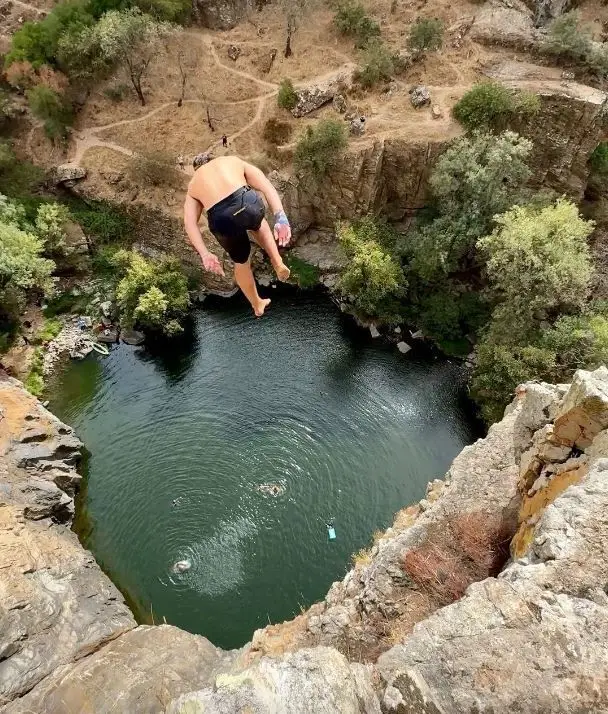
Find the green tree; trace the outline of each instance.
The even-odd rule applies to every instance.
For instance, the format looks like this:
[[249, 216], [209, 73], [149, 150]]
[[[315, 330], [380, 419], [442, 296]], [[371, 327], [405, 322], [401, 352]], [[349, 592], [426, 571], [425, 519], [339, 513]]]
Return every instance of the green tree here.
[[411, 25], [408, 41], [409, 48], [415, 51], [434, 51], [440, 49], [443, 43], [443, 38], [444, 26], [442, 21], [436, 18], [419, 18]]
[[453, 116], [470, 131], [477, 130], [503, 130], [514, 118], [535, 115], [540, 109], [540, 101], [537, 95], [529, 92], [514, 90], [509, 89], [495, 82], [485, 81], [476, 85], [459, 100], [452, 110]]
[[582, 309], [587, 300], [592, 272], [590, 252], [586, 242], [594, 226], [592, 222], [583, 220], [574, 204], [561, 198], [556, 204], [540, 210], [526, 206], [516, 206], [496, 218], [497, 227], [492, 234], [478, 241], [478, 246], [487, 259], [486, 267], [491, 289], [498, 304], [493, 317], [493, 329], [495, 333], [504, 333], [507, 340], [512, 340], [513, 330], [520, 335], [533, 334], [538, 323], [562, 312], [574, 312]]
[[377, 38], [372, 38], [365, 47], [362, 64], [356, 73], [355, 78], [363, 87], [370, 88], [381, 82], [387, 82], [394, 76], [396, 69], [394, 56], [383, 42]]
[[44, 242], [46, 250], [52, 253], [61, 251], [65, 244], [67, 225], [71, 219], [70, 211], [64, 206], [58, 203], [42, 203], [38, 209], [35, 223], [36, 233]]
[[56, 65], [59, 43], [62, 36], [69, 30], [73, 31], [94, 24], [94, 19], [88, 8], [88, 0], [67, 0], [56, 5], [50, 13], [40, 22], [26, 22], [13, 36], [11, 43], [11, 48], [5, 59], [5, 68], [17, 61], [28, 61], [36, 68], [46, 64]]
[[278, 106], [283, 109], [292, 110], [297, 105], [298, 97], [292, 82], [289, 78], [284, 78], [280, 84], [277, 99]]
[[584, 28], [580, 28], [580, 15], [575, 11], [571, 11], [557, 18], [550, 24], [543, 48], [546, 52], [568, 59], [579, 62], [584, 62], [589, 56], [592, 51], [591, 34]]
[[530, 175], [526, 162], [532, 147], [529, 141], [512, 132], [506, 132], [501, 135], [477, 134], [455, 140], [438, 159], [429, 181], [436, 218], [407, 236], [404, 249], [412, 263], [412, 269], [424, 279], [433, 280], [438, 272], [448, 274], [462, 268], [473, 260], [477, 240], [491, 231], [494, 216], [504, 211], [524, 197], [523, 188]]
[[309, 127], [305, 133], [298, 142], [295, 153], [294, 160], [296, 170], [314, 178], [318, 180], [324, 178], [332, 167], [336, 165], [347, 145], [347, 136], [343, 122], [330, 119], [326, 119], [319, 122], [315, 128]]
[[116, 252], [114, 262], [123, 276], [117, 287], [116, 295], [123, 322], [127, 325], [137, 324], [146, 330], [161, 332], [169, 336], [176, 334], [180, 321], [186, 313], [189, 303], [187, 280], [178, 262], [170, 259], [156, 260], [149, 260], [138, 254], [124, 250]]
[[339, 4], [334, 18], [334, 22], [339, 31], [344, 35], [349, 36], [354, 38], [356, 47], [363, 49], [370, 39], [380, 35], [380, 28], [379, 24], [368, 16], [364, 8], [360, 3], [354, 2], [348, 2]]
[[45, 132], [50, 139], [65, 138], [67, 135], [67, 126], [72, 122], [72, 114], [71, 109], [64, 99], [54, 90], [42, 84], [27, 90], [26, 94], [30, 108], [33, 114], [44, 123]]
[[596, 147], [589, 158], [589, 163], [594, 173], [602, 175], [608, 174], [608, 141], [601, 141]]
[[399, 298], [403, 295], [406, 283], [400, 263], [381, 245], [381, 234], [377, 224], [369, 217], [355, 224], [343, 223], [338, 226], [338, 235], [340, 243], [348, 258], [348, 262], [341, 274], [337, 286], [341, 294], [352, 304], [356, 311], [366, 316], [380, 318], [388, 321], [399, 320]]
[[492, 423], [501, 419], [506, 405], [512, 398], [514, 390], [521, 383], [532, 380], [548, 380], [555, 370], [555, 353], [551, 350], [531, 345], [505, 345], [489, 340], [483, 340], [476, 349], [477, 364], [471, 382], [471, 395], [481, 406], [482, 415], [487, 423]]
[[96, 73], [112, 66], [120, 66], [126, 74], [143, 107], [146, 102], [143, 85], [150, 63], [162, 50], [163, 42], [173, 30], [172, 26], [165, 22], [160, 22], [136, 8], [122, 10], [112, 10], [105, 13], [94, 26], [82, 28], [79, 32], [65, 34], [60, 43], [60, 54], [62, 61], [76, 73]]

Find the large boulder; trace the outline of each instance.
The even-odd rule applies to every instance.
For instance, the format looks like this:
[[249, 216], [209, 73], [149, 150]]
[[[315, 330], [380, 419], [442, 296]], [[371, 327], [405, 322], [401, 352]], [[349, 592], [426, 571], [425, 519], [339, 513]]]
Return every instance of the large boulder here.
[[528, 0], [527, 4], [530, 6], [534, 14], [535, 25], [539, 27], [547, 24], [556, 18], [572, 9], [575, 3], [571, 0]]
[[84, 167], [73, 164], [63, 164], [54, 168], [51, 174], [51, 179], [54, 185], [67, 184], [73, 185], [73, 183], [86, 177], [87, 173], [86, 169]]
[[195, 20], [200, 24], [211, 29], [226, 30], [233, 28], [244, 18], [251, 9], [251, 4], [250, 0], [193, 0], [193, 15]]
[[478, 42], [491, 45], [498, 45], [520, 50], [528, 50], [538, 45], [541, 38], [539, 31], [535, 29], [533, 12], [520, 0], [488, 0], [476, 14], [470, 30], [470, 38]]
[[264, 658], [244, 671], [219, 675], [212, 686], [197, 692], [183, 695], [171, 703], [166, 714], [226, 714], [234, 712], [247, 712], [251, 714], [311, 714], [380, 714], [380, 705], [373, 689], [370, 670], [362, 665], [349, 663], [343, 655], [331, 648], [316, 647], [288, 654], [280, 658]]
[[168, 625], [161, 625], [156, 627], [141, 626], [127, 633], [85, 658], [58, 668], [32, 691], [4, 709], [4, 714], [21, 714], [25, 712], [46, 712], [54, 714], [75, 714], [79, 712], [126, 714], [137, 714], [145, 712], [164, 712], [167, 704], [182, 692], [201, 688], [210, 683], [218, 666], [231, 660], [204, 638]]
[[332, 101], [336, 95], [343, 94], [344, 89], [351, 85], [354, 66], [349, 65], [339, 70], [323, 80], [303, 87], [296, 88], [297, 100], [295, 107], [291, 110], [294, 117], [298, 118], [306, 115], [318, 109]]

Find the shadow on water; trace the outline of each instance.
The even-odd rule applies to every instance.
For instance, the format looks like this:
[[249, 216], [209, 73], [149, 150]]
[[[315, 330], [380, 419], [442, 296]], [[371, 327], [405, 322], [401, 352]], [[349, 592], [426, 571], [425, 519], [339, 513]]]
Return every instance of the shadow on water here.
[[171, 339], [158, 337], [146, 341], [145, 347], [136, 350], [135, 354], [138, 360], [152, 365], [172, 384], [176, 384], [185, 379], [191, 367], [196, 363], [199, 352], [199, 342], [197, 337], [194, 319], [191, 315], [183, 322], [184, 332], [180, 335]]

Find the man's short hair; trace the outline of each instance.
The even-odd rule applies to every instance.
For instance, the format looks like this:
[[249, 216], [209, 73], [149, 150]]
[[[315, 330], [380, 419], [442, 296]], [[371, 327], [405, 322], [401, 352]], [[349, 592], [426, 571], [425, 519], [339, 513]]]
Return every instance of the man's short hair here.
[[212, 154], [208, 152], [207, 152], [196, 155], [193, 160], [193, 167], [195, 170], [212, 160], [214, 158]]

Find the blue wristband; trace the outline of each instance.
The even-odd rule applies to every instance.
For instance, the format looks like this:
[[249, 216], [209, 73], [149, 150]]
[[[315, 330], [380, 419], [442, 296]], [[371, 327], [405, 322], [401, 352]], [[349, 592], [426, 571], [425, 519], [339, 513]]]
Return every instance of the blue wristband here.
[[275, 221], [275, 225], [289, 225], [289, 221], [287, 217], [285, 212], [282, 210], [276, 213], [274, 217]]

